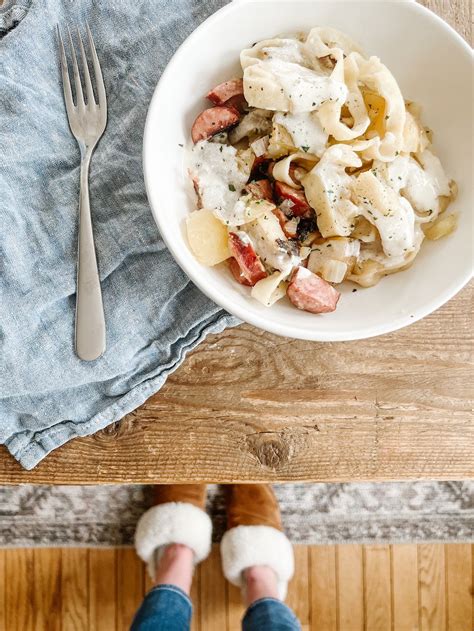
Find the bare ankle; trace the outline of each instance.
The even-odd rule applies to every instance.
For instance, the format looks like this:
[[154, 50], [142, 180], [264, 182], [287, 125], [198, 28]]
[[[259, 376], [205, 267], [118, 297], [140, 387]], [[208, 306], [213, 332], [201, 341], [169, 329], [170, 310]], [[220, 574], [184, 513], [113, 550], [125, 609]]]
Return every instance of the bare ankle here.
[[156, 573], [156, 585], [171, 584], [177, 586], [189, 595], [192, 581], [194, 561], [194, 553], [188, 546], [181, 544], [170, 544], [162, 550], [157, 564]]
[[277, 579], [275, 572], [269, 566], [252, 566], [243, 571], [243, 576], [245, 583], [245, 601], [247, 606], [262, 598], [278, 598]]

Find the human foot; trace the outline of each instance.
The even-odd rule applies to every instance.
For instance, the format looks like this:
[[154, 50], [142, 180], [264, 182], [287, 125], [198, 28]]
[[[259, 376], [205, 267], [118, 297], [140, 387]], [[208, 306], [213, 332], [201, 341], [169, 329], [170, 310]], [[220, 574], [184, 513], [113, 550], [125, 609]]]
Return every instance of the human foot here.
[[291, 544], [282, 531], [281, 518], [278, 503], [270, 485], [259, 484], [249, 485], [231, 485], [226, 487], [227, 509], [227, 530], [221, 543], [221, 552], [224, 576], [232, 583], [242, 588], [247, 604], [264, 597], [277, 597], [284, 601], [286, 594], [288, 581], [292, 577], [294, 569], [294, 558]]
[[[207, 557], [211, 546], [212, 523], [205, 511], [206, 485], [157, 485], [154, 489], [154, 504], [138, 521], [135, 537], [136, 552], [148, 565], [148, 570], [152, 579], [159, 584], [169, 583], [177, 585], [188, 593], [191, 583], [193, 566]], [[178, 582], [170, 579], [174, 577]]]

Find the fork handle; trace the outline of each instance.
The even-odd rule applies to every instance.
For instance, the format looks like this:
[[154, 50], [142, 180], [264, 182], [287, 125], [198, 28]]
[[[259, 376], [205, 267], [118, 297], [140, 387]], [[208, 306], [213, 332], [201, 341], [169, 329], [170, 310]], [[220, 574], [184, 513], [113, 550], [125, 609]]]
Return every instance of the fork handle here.
[[79, 225], [77, 271], [75, 335], [75, 350], [79, 358], [86, 361], [92, 361], [101, 356], [105, 350], [106, 344], [105, 321], [101, 289], [94, 241], [90, 208], [88, 179], [91, 154], [88, 150], [81, 158], [80, 184]]

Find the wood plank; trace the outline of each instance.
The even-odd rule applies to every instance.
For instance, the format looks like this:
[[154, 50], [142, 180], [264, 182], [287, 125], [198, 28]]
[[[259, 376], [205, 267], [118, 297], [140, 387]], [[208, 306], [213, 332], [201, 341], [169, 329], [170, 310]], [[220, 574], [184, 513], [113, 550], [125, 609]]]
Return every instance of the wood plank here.
[[115, 630], [117, 613], [116, 610], [116, 554], [114, 549], [101, 549], [93, 548], [89, 550], [88, 563], [89, 605], [89, 631], [110, 631]]
[[128, 631], [132, 620], [143, 599], [144, 589], [143, 563], [136, 554], [134, 548], [121, 548], [117, 550], [116, 557], [117, 595], [117, 631]]
[[33, 596], [35, 620], [34, 627], [35, 631], [61, 631], [62, 627], [62, 611], [61, 602], [62, 598], [61, 587], [61, 568], [62, 562], [61, 549], [57, 548], [34, 548], [33, 552], [34, 568], [32, 586], [33, 586]]
[[337, 592], [339, 617], [338, 621], [339, 629], [351, 629], [351, 631], [364, 631], [364, 589], [363, 566], [363, 550], [361, 545], [350, 544], [338, 546], [337, 563], [336, 567], [337, 577]]
[[412, 631], [418, 629], [418, 556], [416, 544], [391, 545], [392, 559], [392, 578], [393, 628], [397, 631]]
[[242, 601], [241, 589], [232, 585], [226, 580], [226, 601], [227, 623], [227, 631], [239, 630], [241, 627], [241, 622], [245, 612], [245, 608]]
[[210, 481], [214, 482], [315, 480], [330, 481], [425, 479], [470, 479], [474, 477], [474, 426], [471, 415], [470, 367], [472, 331], [470, 314], [474, 283], [438, 311], [404, 330], [370, 340], [330, 344], [292, 340], [270, 335], [246, 325], [207, 338], [168, 380], [163, 389], [122, 422], [92, 437], [76, 439], [48, 456], [38, 467], [28, 473], [4, 453], [0, 459], [0, 483], [130, 483]]
[[201, 565], [201, 592], [200, 605], [201, 629], [207, 631], [223, 631], [227, 627], [226, 608], [221, 605], [225, 602], [226, 588], [222, 573], [219, 546], [215, 544], [209, 556]]
[[367, 629], [377, 629], [377, 631], [391, 631], [392, 626], [391, 615], [391, 577], [390, 548], [387, 543], [386, 545], [376, 545], [364, 546], [365, 585], [364, 590], [365, 604], [365, 624]]
[[201, 581], [200, 574], [200, 564], [195, 567], [191, 589], [190, 596], [191, 600], [193, 604], [193, 613], [191, 621], [191, 631], [205, 631], [201, 627], [201, 613], [200, 606], [201, 594], [200, 596], [201, 589], [200, 585]]
[[444, 546], [441, 544], [420, 544], [418, 550], [419, 586], [420, 614], [420, 625], [421, 631], [444, 631], [446, 627], [445, 573], [445, 563]]
[[89, 631], [88, 602], [88, 550], [85, 548], [62, 548], [61, 553], [61, 598], [62, 620], [63, 631]]
[[34, 613], [33, 584], [32, 580], [34, 568], [33, 549], [5, 549], [5, 581], [4, 585], [5, 593], [5, 607], [6, 629], [9, 631], [32, 631], [34, 628]]
[[463, 629], [468, 629], [473, 619], [473, 574], [471, 544], [449, 544], [445, 546], [446, 570], [447, 592], [447, 625], [448, 631], [457, 631]]
[[336, 565], [337, 547], [329, 545], [321, 546], [315, 545], [310, 547], [310, 553], [309, 560], [310, 572], [311, 624], [314, 629], [321, 629], [321, 631], [337, 631], [337, 586]]
[[309, 580], [309, 547], [302, 545], [293, 545], [295, 564], [295, 573], [288, 586], [288, 593], [286, 601], [288, 605], [295, 613], [302, 625], [308, 624], [310, 619]]
[[5, 555], [5, 550], [0, 547], [0, 630], [7, 629], [6, 616], [6, 570], [5, 566], [6, 562]]
[[467, 42], [472, 44], [472, 22], [470, 14], [472, 10], [472, 4], [467, 0], [422, 0], [419, 2], [439, 15], [463, 36]]

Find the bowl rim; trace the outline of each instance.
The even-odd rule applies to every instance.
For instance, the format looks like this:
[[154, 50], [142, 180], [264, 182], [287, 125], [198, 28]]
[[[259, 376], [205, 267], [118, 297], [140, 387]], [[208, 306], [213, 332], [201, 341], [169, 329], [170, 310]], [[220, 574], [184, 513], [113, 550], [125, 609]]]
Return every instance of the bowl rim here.
[[[169, 61], [156, 85], [148, 107], [143, 136], [142, 162], [145, 185], [149, 206], [163, 240], [176, 262], [196, 286], [203, 293], [216, 304], [241, 320], [268, 332], [291, 338], [312, 341], [347, 341], [371, 338], [396, 331], [420, 320], [434, 312], [451, 299], [470, 281], [474, 274], [472, 260], [470, 269], [466, 264], [466, 272], [442, 292], [422, 307], [418, 308], [415, 315], [407, 313], [384, 324], [375, 325], [367, 329], [359, 329], [351, 333], [334, 331], [328, 332], [305, 327], [275, 322], [256, 313], [248, 312], [245, 308], [238, 305], [224, 293], [215, 292], [207, 283], [202, 281], [197, 268], [188, 267], [181, 256], [181, 250], [173, 244], [173, 239], [168, 237], [166, 226], [162, 221], [154, 203], [151, 165], [152, 139], [149, 131], [156, 106], [161, 96], [161, 89], [173, 71], [174, 67], [187, 48], [210, 24], [237, 9], [239, 5], [268, 2], [277, 3], [287, 2], [289, 0], [234, 0], [213, 13], [205, 20], [182, 42]], [[397, 3], [420, 13], [430, 20], [438, 22], [449, 36], [455, 38], [473, 59], [474, 52], [461, 35], [439, 16], [414, 0], [397, 1]], [[311, 0], [291, 0], [302, 3], [313, 4]]]

